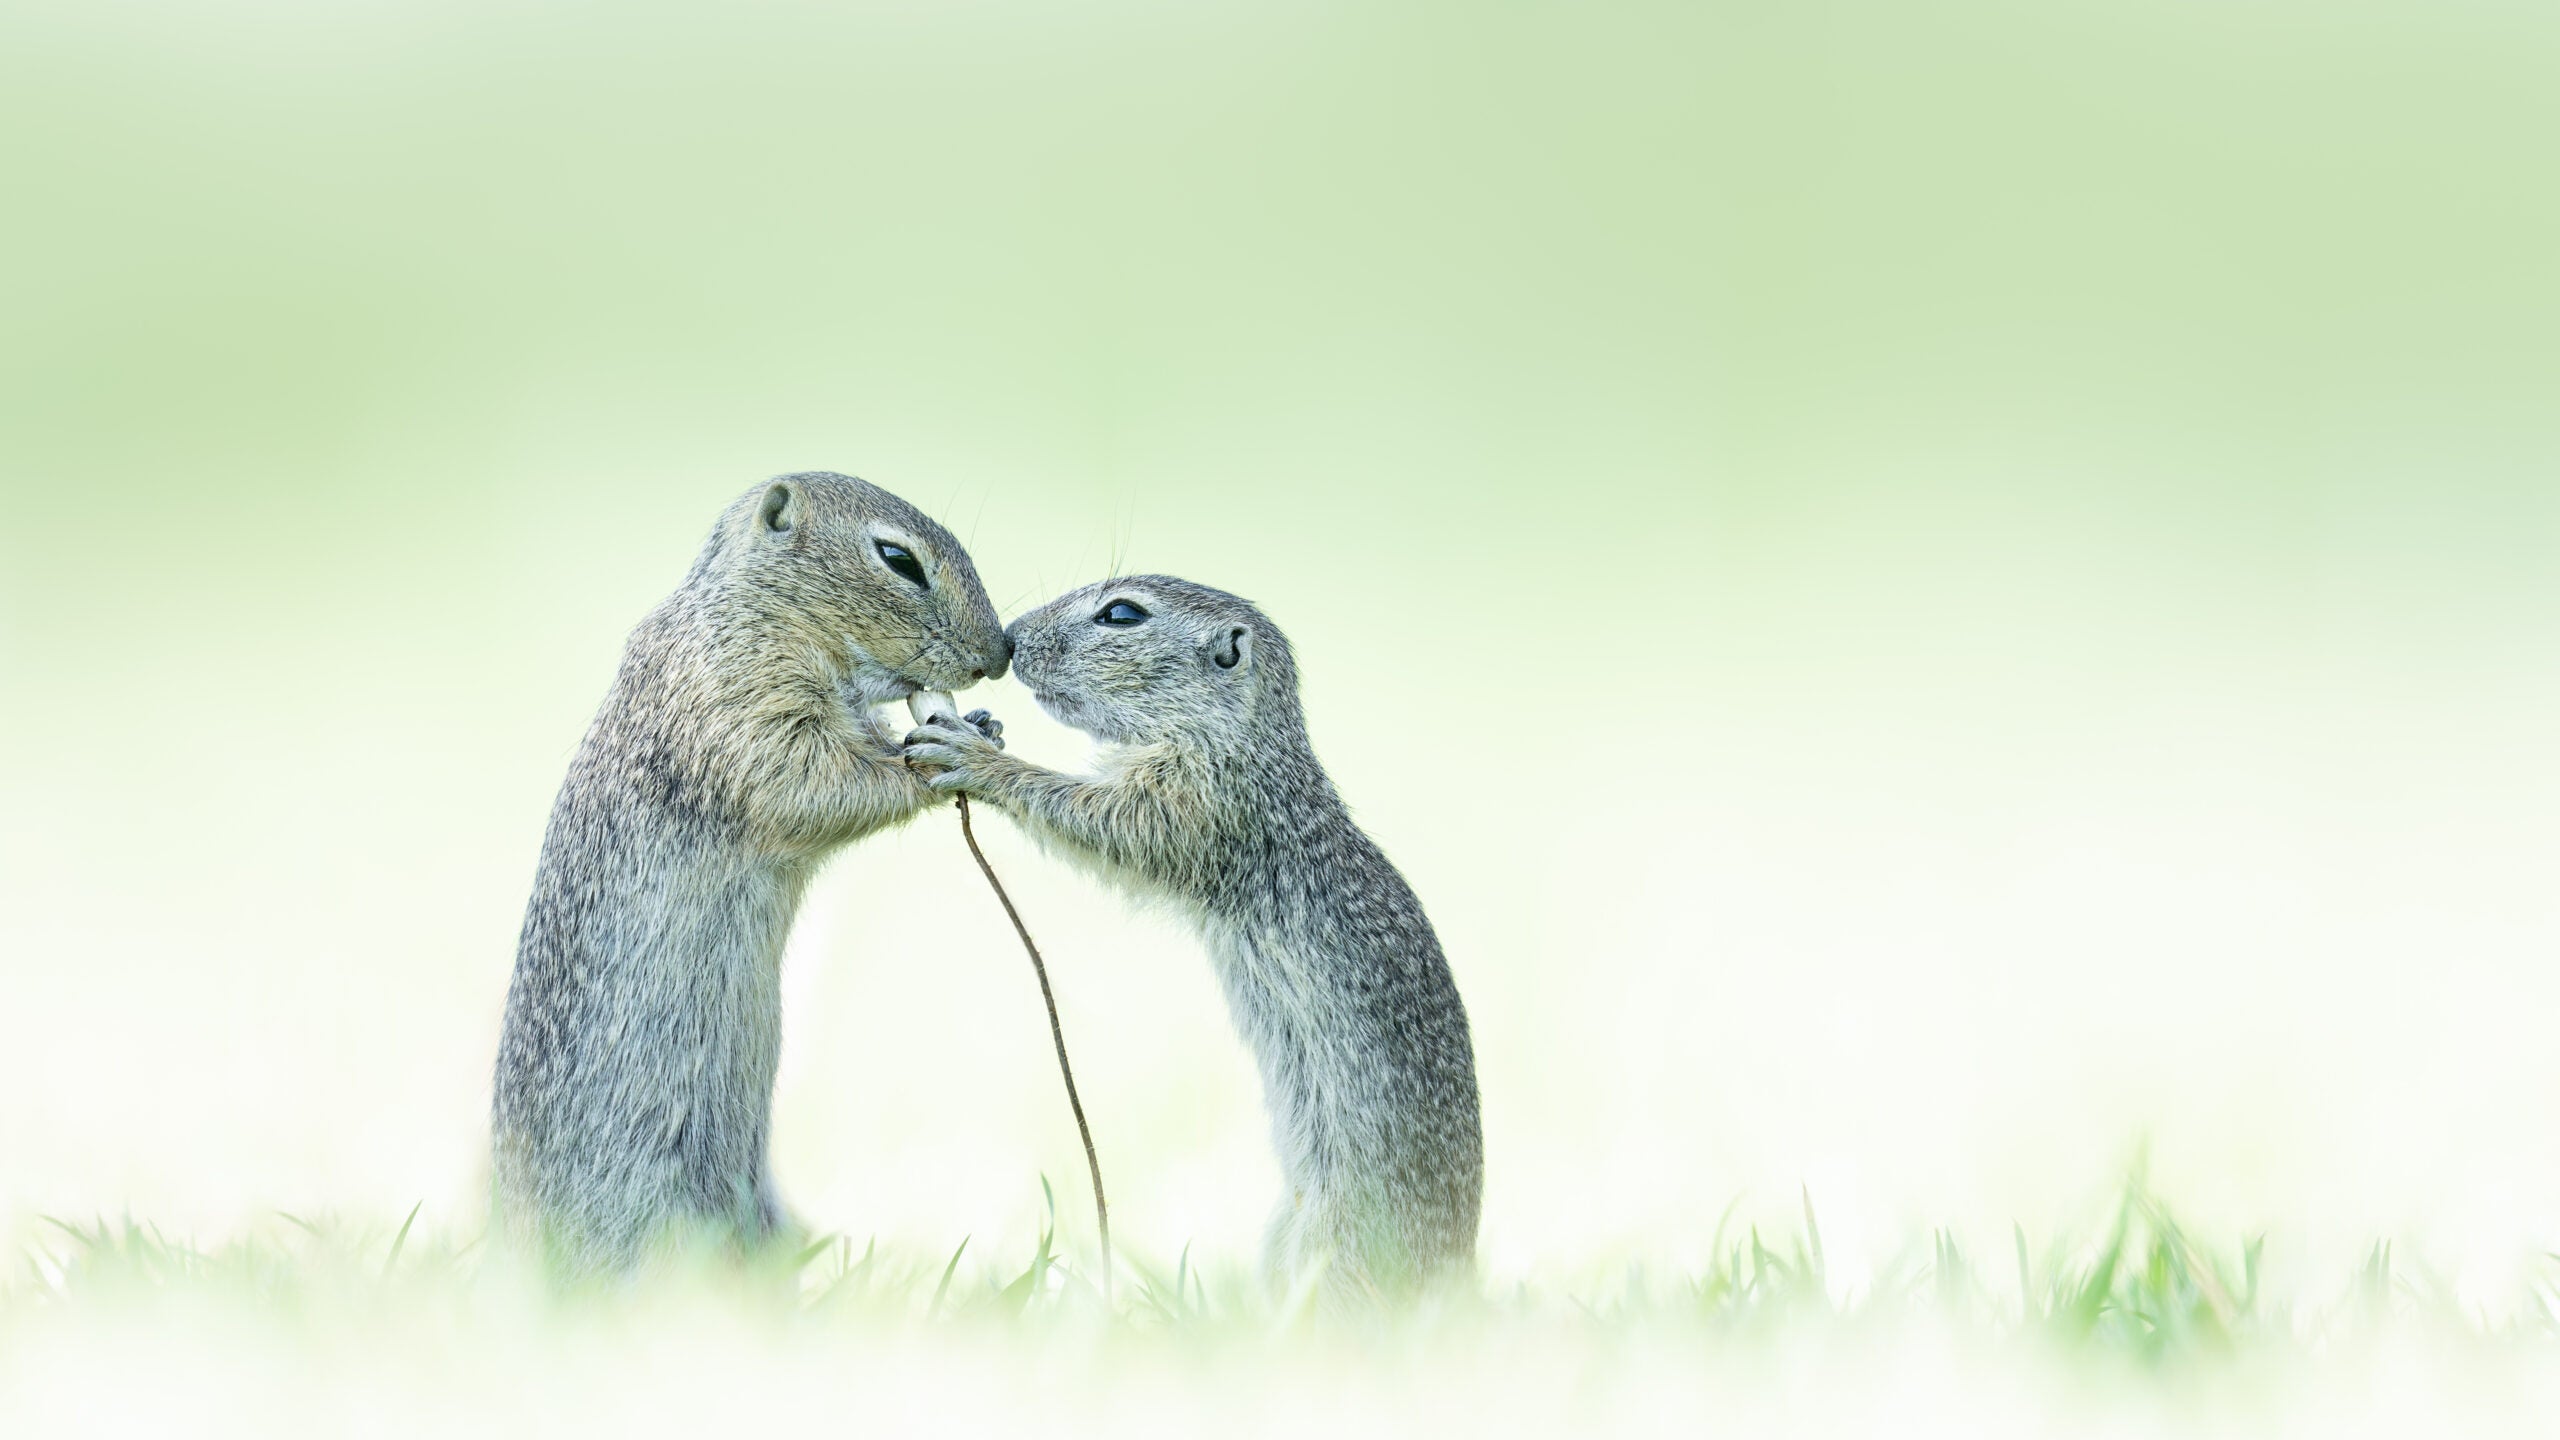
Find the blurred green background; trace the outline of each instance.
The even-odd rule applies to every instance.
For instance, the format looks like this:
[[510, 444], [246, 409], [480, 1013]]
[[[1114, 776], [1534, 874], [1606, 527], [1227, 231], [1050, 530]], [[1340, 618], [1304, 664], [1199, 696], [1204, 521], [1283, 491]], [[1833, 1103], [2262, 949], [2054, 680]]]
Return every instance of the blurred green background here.
[[[497, 1016], [543, 815], [628, 626], [674, 583], [722, 503], [772, 471], [836, 467], [886, 484], [953, 524], [1007, 615], [1118, 565], [1180, 572], [1261, 600], [1299, 644], [1321, 752], [1438, 920], [1475, 1016], [1490, 1116], [1486, 1257], [1498, 1275], [1694, 1255], [1728, 1197], [1784, 1213], [1812, 1186], [1842, 1274], [1916, 1224], [2034, 1225], [2103, 1190], [2142, 1133], [2159, 1182], [2208, 1217], [2342, 1247], [2403, 1233], [2485, 1276], [2560, 1239], [2560, 966], [2560, 187], [2560, 15], [2516, 3], [1405, 5], [18, 4], [0, 19], [0, 1012], [0, 1215], [122, 1209], [215, 1228], [267, 1204], [470, 1219]], [[936, 1243], [1029, 1221], [1034, 1172], [1077, 1173], [1028, 975], [941, 816], [856, 850], [825, 877], [797, 945], [777, 1142], [786, 1193], [817, 1226]], [[1001, 833], [996, 853], [1050, 951], [1129, 1246], [1247, 1254], [1272, 1187], [1252, 1082], [1195, 949]], [[1009, 682], [984, 694], [1040, 759], [1079, 753]]]

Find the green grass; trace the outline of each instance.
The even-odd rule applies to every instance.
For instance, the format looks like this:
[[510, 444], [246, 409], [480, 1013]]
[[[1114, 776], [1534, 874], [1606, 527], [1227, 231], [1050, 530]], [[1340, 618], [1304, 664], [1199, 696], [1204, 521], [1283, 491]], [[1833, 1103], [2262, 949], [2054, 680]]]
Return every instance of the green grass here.
[[2539, 1433], [2535, 1417], [2560, 1409], [2560, 1260], [2524, 1277], [2529, 1303], [2499, 1318], [2467, 1312], [2445, 1280], [2377, 1243], [2364, 1262], [2287, 1293], [2269, 1281], [2258, 1236], [2203, 1238], [2137, 1181], [2077, 1230], [1969, 1248], [1944, 1231], [1923, 1235], [1854, 1292], [1835, 1281], [1814, 1204], [1774, 1232], [1707, 1218], [1713, 1263], [1691, 1272], [1639, 1267], [1565, 1286], [1508, 1284], [1390, 1316], [1343, 1319], [1317, 1311], [1306, 1289], [1272, 1298], [1243, 1270], [1125, 1253], [1108, 1303], [1084, 1254], [1049, 1217], [1028, 1237], [953, 1237], [949, 1249], [901, 1251], [833, 1235], [741, 1264], [711, 1256], [679, 1257], [632, 1287], [559, 1295], [413, 1211], [394, 1223], [282, 1214], [218, 1244], [195, 1244], [138, 1219], [43, 1220], [0, 1290], [0, 1434], [703, 1433], [743, 1428], [814, 1433], [1653, 1434], [1714, 1424], [1724, 1433], [2001, 1435], [2180, 1434]]
[[[1730, 1231], [1730, 1210], [1715, 1223], [1714, 1263], [1696, 1274], [1637, 1269], [1578, 1288], [1495, 1287], [1467, 1302], [1434, 1304], [1434, 1323], [1552, 1313], [1584, 1325], [1687, 1329], [1726, 1341], [1919, 1323], [1976, 1337], [2158, 1368], [2208, 1361], [2269, 1344], [2310, 1350], [2393, 1325], [2489, 1344], [2560, 1342], [2560, 1256], [2547, 1256], [2524, 1281], [2525, 1305], [2497, 1319], [2465, 1310], [2447, 1279], [2376, 1242], [2361, 1266], [2311, 1294], [2271, 1295], [2262, 1277], [2263, 1236], [2203, 1241], [2139, 1180], [2127, 1183], [2111, 1213], [2079, 1231], [2034, 1240], [2019, 1226], [1996, 1251], [1970, 1250], [1944, 1229], [1921, 1238], [1858, 1292], [1843, 1295], [1828, 1275], [1819, 1215], [1808, 1193], [1791, 1232]], [[1030, 1323], [1064, 1315], [1137, 1333], [1280, 1331], [1317, 1322], [1307, 1287], [1274, 1297], [1242, 1270], [1210, 1273], [1193, 1264], [1188, 1247], [1164, 1263], [1124, 1254], [1107, 1304], [1087, 1256], [1062, 1246], [1053, 1195], [1044, 1179], [1045, 1216], [1035, 1236], [1009, 1254], [965, 1236], [946, 1254], [888, 1255], [874, 1242], [830, 1235], [741, 1264], [707, 1255], [674, 1260], [636, 1291], [722, 1292], [745, 1310], [779, 1320], [848, 1314], [925, 1326], [991, 1318]], [[44, 1218], [0, 1296], [0, 1324], [26, 1326], [75, 1307], [196, 1294], [248, 1301], [286, 1316], [317, 1308], [523, 1282], [491, 1277], [477, 1239], [421, 1233], [417, 1208], [393, 1226], [280, 1213], [261, 1231], [208, 1246], [173, 1238], [145, 1220]]]

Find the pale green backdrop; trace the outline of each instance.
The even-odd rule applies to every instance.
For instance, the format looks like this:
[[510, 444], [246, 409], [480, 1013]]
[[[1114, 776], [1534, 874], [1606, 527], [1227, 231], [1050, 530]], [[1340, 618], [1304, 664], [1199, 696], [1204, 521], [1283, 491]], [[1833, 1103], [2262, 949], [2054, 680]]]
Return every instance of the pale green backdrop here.
[[[1007, 614], [1117, 566], [1170, 569], [1261, 600], [1299, 643], [1321, 753], [1438, 919], [1477, 1022], [1491, 1135], [1486, 1257], [1498, 1276], [1694, 1258], [1726, 1201], [1783, 1216], [1810, 1185], [1848, 1285], [1918, 1227], [1953, 1222], [1983, 1242], [2082, 1213], [2147, 1133], [2156, 1178], [2214, 1224], [2271, 1227], [2313, 1258], [2393, 1233], [2482, 1278], [2560, 1240], [2560, 321], [2560, 17], [2504, 2], [1420, 5], [19, 4], [0, 23], [0, 1016], [0, 1218], [124, 1209], [213, 1235], [270, 1205], [472, 1222], [495, 1021], [545, 808], [629, 624], [675, 581], [720, 505], [768, 472], [839, 467], [895, 488], [962, 532]], [[1029, 1225], [1039, 1172], [1077, 1177], [1029, 975], [939, 815], [830, 870], [796, 947], [777, 1141], [786, 1192], [815, 1225], [938, 1247]], [[1050, 952], [1129, 1247], [1247, 1255], [1272, 1186], [1252, 1084], [1195, 949], [998, 830], [993, 845]], [[983, 693], [1042, 759], [1080, 753], [1010, 682]]]

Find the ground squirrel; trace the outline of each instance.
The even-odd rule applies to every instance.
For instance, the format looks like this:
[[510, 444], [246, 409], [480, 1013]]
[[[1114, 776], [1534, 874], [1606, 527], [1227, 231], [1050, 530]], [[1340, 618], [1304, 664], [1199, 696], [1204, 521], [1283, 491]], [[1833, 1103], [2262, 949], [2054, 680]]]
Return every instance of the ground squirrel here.
[[873, 709], [920, 690], [953, 690], [1006, 671], [1010, 648], [964, 548], [943, 528], [884, 489], [824, 472], [786, 475], [756, 487], [727, 508], [682, 584], [632, 631], [615, 681], [573, 761], [550, 818], [505, 1008], [493, 1103], [494, 1206], [502, 1234], [533, 1244], [572, 1275], [623, 1271], [673, 1230], [744, 1245], [774, 1233], [783, 1217], [767, 1167], [768, 1120], [780, 1038], [779, 968], [786, 937], [810, 876], [833, 850], [937, 802]]
[[1268, 1263], [1283, 1278], [1323, 1262], [1325, 1290], [1338, 1297], [1396, 1293], [1471, 1268], [1483, 1177], [1479, 1100], [1468, 1021], [1436, 936], [1411, 888], [1355, 823], [1314, 755], [1302, 720], [1296, 666], [1287, 640], [1257, 608], [1235, 596], [1166, 576], [1134, 576], [1080, 589], [1013, 622], [1015, 673], [1051, 715], [1106, 742], [1097, 776], [1064, 776], [1009, 755], [964, 727], [937, 722], [911, 732], [904, 750], [940, 790], [961, 792], [1002, 810], [1036, 837], [1142, 897], [1167, 901], [1195, 922], [1214, 961], [1236, 1025], [1256, 1056], [1287, 1189], [1267, 1237]]

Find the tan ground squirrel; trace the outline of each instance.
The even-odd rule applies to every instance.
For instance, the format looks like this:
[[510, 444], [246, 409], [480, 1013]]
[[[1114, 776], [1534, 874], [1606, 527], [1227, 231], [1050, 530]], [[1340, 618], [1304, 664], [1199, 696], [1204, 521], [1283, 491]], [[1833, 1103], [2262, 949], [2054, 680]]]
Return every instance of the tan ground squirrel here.
[[1479, 1100], [1468, 1021], [1439, 942], [1411, 888], [1353, 820], [1313, 753], [1303, 722], [1293, 652], [1271, 620], [1239, 597], [1166, 576], [1136, 576], [1080, 589], [1020, 618], [1008, 629], [1017, 676], [1051, 715], [1107, 743], [1096, 776], [1065, 776], [1009, 755], [968, 727], [935, 722], [910, 733], [904, 749], [938, 789], [966, 794], [1004, 811], [1038, 839], [1142, 897], [1170, 902], [1195, 923], [1216, 966], [1236, 1025], [1258, 1060], [1275, 1144], [1288, 1186], [1267, 1238], [1269, 1264], [1284, 1278], [1323, 1262], [1325, 1290], [1338, 1298], [1400, 1293], [1471, 1268], [1483, 1175]]
[[681, 585], [631, 632], [616, 680], [577, 752], [551, 814], [506, 1005], [493, 1104], [495, 1217], [503, 1233], [532, 1244], [571, 1275], [620, 1272], [673, 1231], [744, 1245], [775, 1232], [783, 1219], [767, 1164], [769, 1114], [782, 1026], [778, 968], [807, 881], [833, 850], [938, 803], [873, 709], [920, 690], [953, 690], [1005, 672], [1011, 650], [965, 550], [946, 530], [884, 489], [825, 472], [779, 476], [729, 505]]

